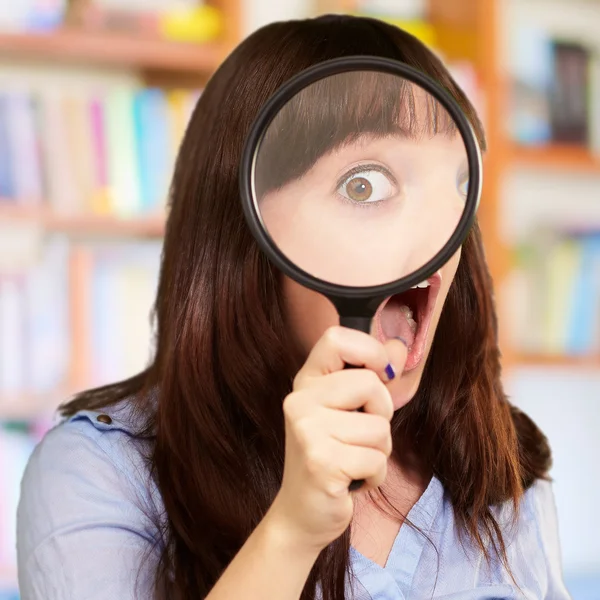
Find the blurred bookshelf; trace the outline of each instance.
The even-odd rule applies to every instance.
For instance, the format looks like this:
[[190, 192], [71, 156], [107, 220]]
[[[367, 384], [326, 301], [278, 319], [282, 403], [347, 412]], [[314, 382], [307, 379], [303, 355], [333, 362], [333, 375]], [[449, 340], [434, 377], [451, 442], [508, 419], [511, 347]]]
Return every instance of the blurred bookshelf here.
[[[152, 353], [151, 316], [166, 220], [169, 182], [178, 148], [204, 85], [241, 38], [242, 0], [183, 0], [175, 3], [140, 0], [132, 10], [105, 0], [48, 0], [42, 3], [26, 0], [13, 10], [0, 10], [0, 332], [0, 559], [0, 600], [18, 599], [14, 528], [20, 476], [34, 446], [57, 419], [56, 408], [78, 391], [128, 376], [146, 365]], [[6, 22], [6, 16], [22, 18], [22, 23]]]
[[552, 475], [558, 515], [562, 565], [566, 585], [573, 600], [598, 600], [600, 587], [598, 528], [589, 528], [600, 494], [597, 473], [600, 367], [600, 109], [600, 3], [579, 0], [345, 0], [338, 10], [388, 19], [411, 32], [439, 53], [479, 112], [486, 132], [487, 150], [484, 157], [483, 193], [478, 215], [490, 271], [494, 281], [503, 374], [507, 396], [538, 424], [550, 441], [553, 455]]
[[[594, 338], [586, 340], [586, 351], [566, 325], [557, 330], [557, 321], [574, 321], [574, 307], [584, 304], [576, 294], [564, 296], [569, 284], [581, 292], [584, 277], [568, 276], [560, 266], [565, 260], [557, 250], [557, 265], [541, 261], [526, 270], [513, 259], [522, 240], [513, 239], [502, 230], [502, 213], [505, 200], [504, 183], [515, 169], [573, 178], [581, 177], [596, 178], [600, 189], [600, 115], [596, 98], [600, 95], [600, 69], [593, 40], [580, 43], [556, 31], [545, 31], [538, 23], [542, 4], [529, 0], [521, 4], [515, 1], [481, 0], [475, 4], [467, 0], [407, 0], [401, 3], [385, 0], [347, 0], [337, 4], [337, 11], [379, 17], [408, 30], [438, 52], [478, 110], [485, 125], [488, 149], [484, 158], [484, 189], [479, 215], [489, 266], [495, 282], [500, 325], [500, 341], [505, 372], [534, 367], [600, 370], [600, 289], [600, 269], [595, 270], [595, 280], [585, 280], [586, 291], [594, 294], [594, 304], [585, 303]], [[554, 224], [555, 245], [560, 247], [562, 238], [570, 243], [574, 224], [583, 229], [587, 237], [597, 238], [600, 231], [600, 203], [592, 221], [588, 212], [579, 218], [570, 194], [566, 194], [562, 201], [571, 220]], [[531, 312], [517, 315], [526, 303], [535, 312], [536, 306], [546, 321], [535, 315], [540, 331], [535, 332], [539, 343], [532, 347], [532, 341], [513, 334], [518, 329], [527, 330], [530, 326]], [[600, 262], [600, 251], [594, 254], [579, 252], [579, 262], [568, 263], [575, 271], [582, 272], [582, 255], [588, 267]], [[529, 21], [521, 20], [523, 4], [527, 4]], [[559, 298], [550, 302], [545, 298], [549, 291]], [[325, 0], [321, 6], [330, 11], [333, 2]], [[515, 285], [515, 268], [519, 268], [519, 284]], [[536, 275], [541, 269], [547, 275], [544, 281]], [[519, 26], [507, 28], [507, 24], [517, 22]], [[571, 79], [565, 79], [565, 69], [569, 71]], [[545, 226], [543, 213], [539, 222]]]
[[[3, 28], [0, 17], [0, 62], [9, 63], [11, 76], [0, 80], [0, 324], [35, 321], [39, 331], [7, 331], [24, 339], [0, 348], [0, 474], [2, 456], [17, 457], [9, 472], [18, 473], [34, 443], [51, 421], [53, 410], [74, 392], [130, 374], [148, 359], [150, 334], [148, 323], [166, 216], [167, 181], [184, 128], [204, 84], [241, 37], [242, 0], [216, 0], [207, 6], [220, 12], [221, 31], [210, 40], [201, 26], [195, 42], [187, 28], [164, 35], [85, 28], [68, 19], [59, 19], [53, 28]], [[505, 2], [498, 0], [322, 0], [310, 5], [318, 12], [348, 12], [382, 17], [412, 32], [441, 54], [483, 118], [487, 137], [483, 199], [479, 215], [490, 269], [496, 284], [501, 325], [501, 346], [505, 371], [535, 368], [552, 372], [558, 369], [600, 371], [600, 330], [584, 342], [566, 327], [555, 330], [541, 323], [552, 339], [517, 344], [514, 334], [533, 319], [525, 310], [516, 315], [514, 306], [538, 306], [530, 298], [557, 297], [539, 313], [556, 325], [573, 298], [547, 292], [576, 286], [566, 275], [562, 241], [573, 237], [567, 222], [554, 228], [558, 263], [544, 262], [545, 282], [533, 285], [528, 269], [514, 260], [516, 242], [504, 235], [500, 228], [505, 179], [515, 168], [573, 177], [600, 178], [598, 117], [593, 114], [587, 141], [553, 139], [549, 124], [534, 119], [549, 109], [538, 90], [525, 89], [526, 102], [515, 101], [514, 92], [530, 76], [511, 72], [503, 47], [522, 44], [508, 35], [506, 24], [522, 22], [505, 14]], [[25, 177], [7, 186], [2, 135], [2, 102], [7, 100], [21, 123], [26, 122], [25, 103], [45, 107], [46, 127], [26, 129], [43, 151]], [[34, 248], [24, 251], [17, 268], [3, 269], [2, 236], [19, 227], [31, 229]], [[90, 103], [111, 122], [94, 157], [74, 149], [98, 139], [94, 132], [76, 136]], [[17, 596], [3, 595], [4, 587], [15, 587], [16, 573], [12, 542], [0, 538], [0, 600]], [[85, 70], [86, 85], [71, 86], [38, 84], [37, 74], [45, 69], [63, 74]], [[506, 121], [519, 109], [531, 135], [524, 136]], [[14, 85], [14, 69], [37, 73], [31, 85]], [[595, 304], [585, 308], [600, 314], [600, 268], [596, 279], [583, 282], [596, 290]], [[14, 509], [15, 495], [0, 509], [0, 532], [11, 527], [2, 521]], [[140, 139], [140, 118], [161, 125], [151, 131], [152, 138]], [[596, 219], [584, 218], [593, 238], [600, 229], [600, 203]], [[109, 69], [114, 79], [92, 80], [87, 73]], [[148, 151], [150, 147], [169, 147], [169, 156]], [[578, 216], [574, 199], [567, 195], [563, 202]], [[1, 369], [6, 352], [14, 369]], [[141, 172], [149, 172], [161, 179], [143, 180]], [[78, 114], [78, 128], [64, 115]], [[188, 22], [201, 22], [202, 16], [192, 12]], [[539, 37], [547, 55], [552, 43]], [[4, 489], [16, 485], [16, 480], [0, 483]], [[598, 265], [594, 251], [584, 255]], [[74, 162], [55, 162], [70, 155]], [[59, 6], [63, 0], [53, 0], [45, 4]], [[125, 143], [116, 135], [128, 131]], [[20, 158], [27, 149], [23, 143], [18, 150]]]

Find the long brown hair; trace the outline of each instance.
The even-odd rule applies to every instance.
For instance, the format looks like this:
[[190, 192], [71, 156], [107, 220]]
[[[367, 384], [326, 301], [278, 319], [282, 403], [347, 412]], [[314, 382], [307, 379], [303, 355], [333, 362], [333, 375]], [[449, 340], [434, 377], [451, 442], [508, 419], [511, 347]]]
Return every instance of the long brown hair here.
[[[409, 33], [375, 20], [344, 16], [326, 16], [315, 19], [271, 24], [250, 35], [226, 60], [208, 84], [195, 109], [181, 147], [173, 180], [156, 305], [156, 354], [147, 370], [126, 381], [82, 393], [61, 409], [66, 416], [84, 408], [102, 408], [128, 397], [145, 419], [144, 434], [153, 438], [150, 468], [161, 493], [167, 518], [162, 556], [156, 583], [170, 599], [204, 598], [270, 506], [281, 484], [284, 460], [284, 424], [281, 406], [299, 366], [290, 349], [292, 343], [285, 326], [279, 274], [259, 251], [243, 219], [238, 192], [238, 166], [245, 137], [262, 104], [291, 76], [321, 61], [348, 55], [375, 55], [400, 60], [432, 76], [459, 102], [484, 146], [483, 130], [472, 106], [437, 57]], [[479, 229], [475, 224], [465, 242], [458, 270], [446, 301], [418, 394], [393, 417], [394, 449], [399, 459], [404, 448], [413, 448], [442, 482], [462, 530], [488, 559], [494, 553], [506, 560], [502, 532], [489, 507], [510, 501], [516, 508], [524, 489], [548, 472], [550, 457], [546, 440], [533, 423], [508, 403], [500, 382], [500, 365], [492, 287], [484, 257]], [[302, 600], [313, 599], [317, 583], [322, 587], [324, 600], [342, 600], [348, 563], [349, 537], [348, 531], [320, 554], [304, 589]]]

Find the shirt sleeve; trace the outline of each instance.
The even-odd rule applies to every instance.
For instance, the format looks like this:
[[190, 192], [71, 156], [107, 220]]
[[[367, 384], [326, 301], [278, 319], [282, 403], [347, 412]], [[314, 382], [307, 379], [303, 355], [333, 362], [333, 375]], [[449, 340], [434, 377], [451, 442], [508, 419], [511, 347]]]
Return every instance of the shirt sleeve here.
[[31, 456], [21, 484], [21, 495], [17, 517], [17, 549], [19, 586], [22, 600], [126, 600], [153, 597], [152, 586], [157, 564], [157, 528], [145, 505], [146, 491], [136, 478], [137, 469], [135, 462], [128, 461], [127, 446], [131, 439], [113, 423], [103, 429], [91, 414], [59, 425], [48, 433]]
[[533, 507], [535, 512], [540, 544], [545, 557], [547, 573], [547, 588], [543, 600], [571, 600], [571, 597], [564, 584], [556, 505], [552, 485], [549, 481], [539, 480], [534, 483], [535, 491], [533, 495]]

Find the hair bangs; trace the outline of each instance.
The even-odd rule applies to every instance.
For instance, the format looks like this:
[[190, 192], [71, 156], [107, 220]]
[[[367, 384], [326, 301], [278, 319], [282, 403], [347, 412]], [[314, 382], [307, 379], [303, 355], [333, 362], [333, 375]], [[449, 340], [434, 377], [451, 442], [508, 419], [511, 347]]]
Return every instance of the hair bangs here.
[[458, 128], [446, 108], [431, 94], [413, 82], [396, 75], [374, 71], [351, 71], [325, 77], [307, 86], [289, 100], [272, 119], [258, 147], [254, 176], [255, 193], [260, 197], [304, 175], [324, 155], [365, 136], [374, 137], [397, 136], [416, 141], [439, 135], [452, 137], [458, 133]]

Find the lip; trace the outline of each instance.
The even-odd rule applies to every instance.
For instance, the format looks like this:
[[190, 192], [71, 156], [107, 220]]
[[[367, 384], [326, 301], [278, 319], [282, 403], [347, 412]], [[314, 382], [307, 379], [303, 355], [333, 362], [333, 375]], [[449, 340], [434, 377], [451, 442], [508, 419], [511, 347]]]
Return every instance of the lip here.
[[[429, 284], [428, 292], [427, 305], [420, 312], [418, 316], [418, 325], [417, 334], [412, 345], [408, 350], [408, 356], [404, 368], [404, 372], [410, 371], [416, 368], [421, 362], [423, 358], [432, 315], [441, 286], [442, 279], [440, 270], [426, 280]], [[374, 316], [373, 322], [374, 328], [374, 333], [377, 339], [383, 343], [389, 339], [384, 335], [381, 323], [381, 314], [385, 306], [392, 296], [390, 296], [382, 302]]]

